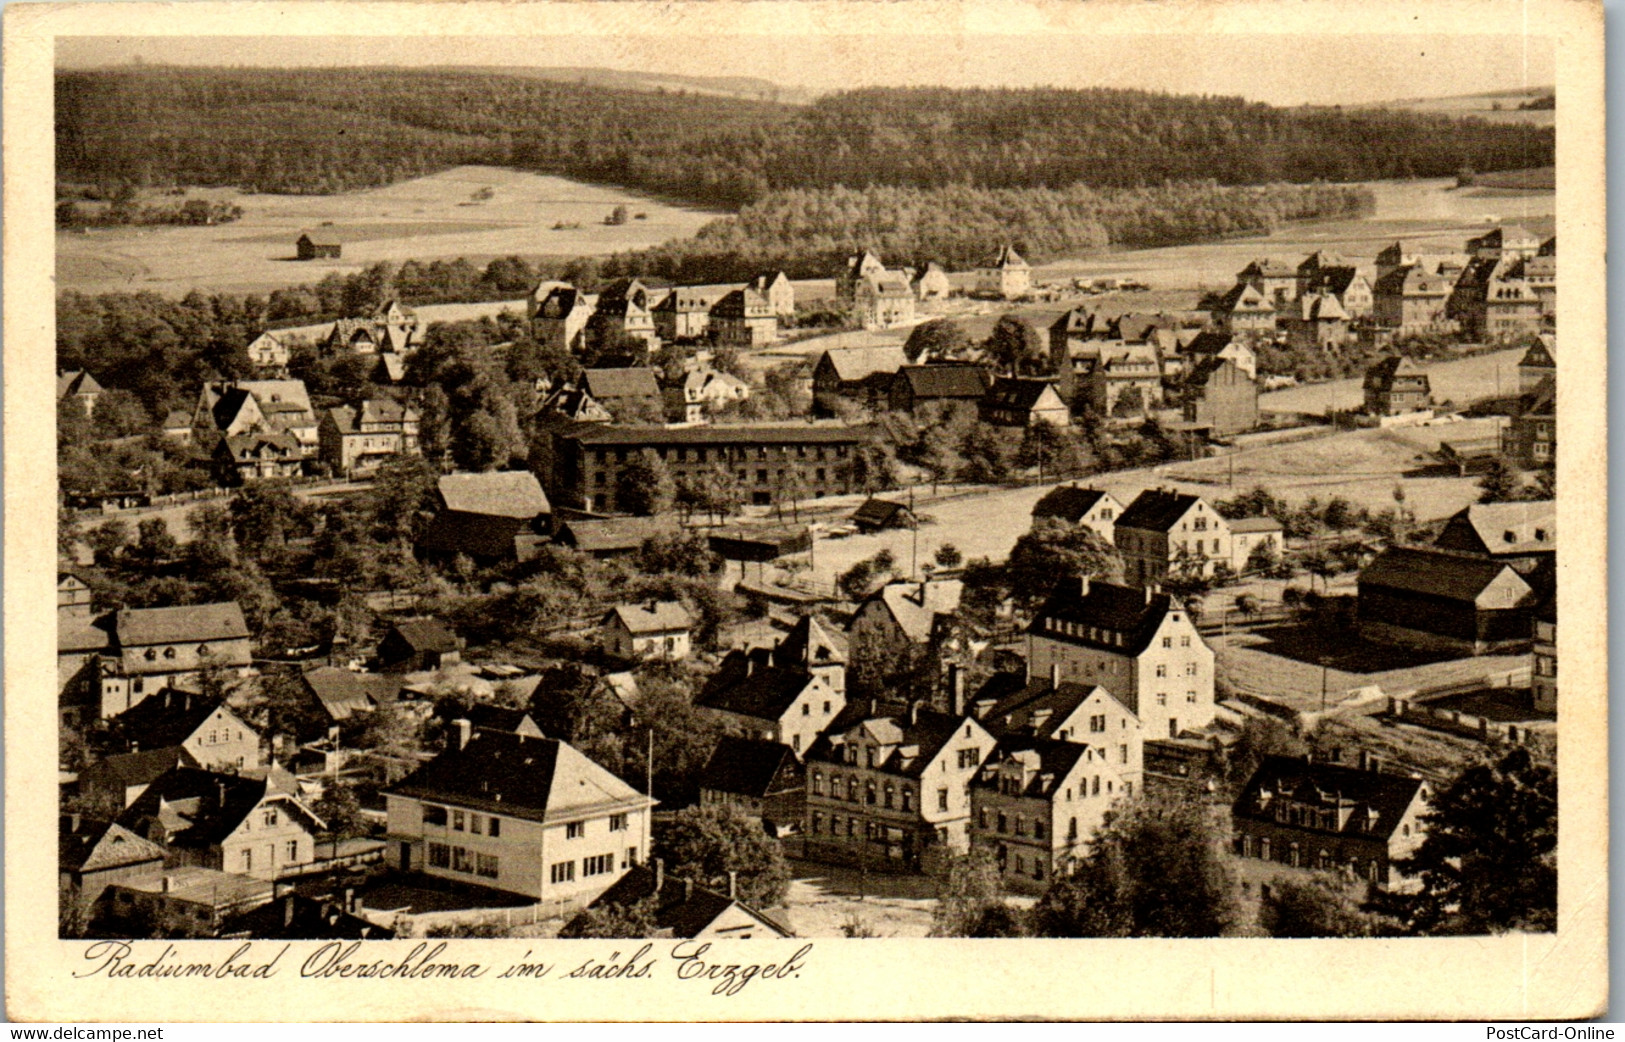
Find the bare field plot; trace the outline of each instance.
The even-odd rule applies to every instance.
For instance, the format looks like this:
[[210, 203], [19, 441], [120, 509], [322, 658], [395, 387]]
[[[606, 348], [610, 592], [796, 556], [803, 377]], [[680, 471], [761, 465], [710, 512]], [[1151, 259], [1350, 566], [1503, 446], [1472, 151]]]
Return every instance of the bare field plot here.
[[[245, 210], [241, 220], [219, 226], [94, 229], [56, 235], [58, 288], [94, 292], [149, 290], [177, 297], [193, 290], [255, 292], [318, 280], [329, 272], [350, 273], [380, 261], [466, 257], [478, 261], [501, 255], [546, 256], [600, 255], [647, 247], [691, 235], [718, 213], [676, 206], [629, 190], [499, 168], [461, 167], [383, 188], [331, 196], [246, 195], [231, 189], [192, 190], [191, 197], [229, 199]], [[341, 261], [294, 261], [294, 243], [301, 231], [325, 228], [338, 234], [345, 244]], [[630, 219], [617, 227], [602, 222], [619, 204], [627, 207]]]
[[[1515, 392], [1518, 380], [1517, 364], [1524, 353], [1522, 349], [1512, 349], [1443, 362], [1430, 363], [1426, 366], [1434, 399], [1463, 405], [1478, 399]], [[1327, 410], [1356, 408], [1363, 403], [1363, 380], [1359, 377], [1312, 384], [1259, 394], [1260, 409], [1269, 412], [1324, 415]]]

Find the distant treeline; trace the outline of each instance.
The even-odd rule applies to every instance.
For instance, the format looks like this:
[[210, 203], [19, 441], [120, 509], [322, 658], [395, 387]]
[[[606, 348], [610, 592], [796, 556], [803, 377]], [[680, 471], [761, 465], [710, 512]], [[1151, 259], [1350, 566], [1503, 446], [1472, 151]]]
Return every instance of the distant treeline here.
[[1273, 107], [1236, 98], [1180, 96], [1129, 90], [875, 88], [832, 94], [807, 107], [692, 94], [640, 92], [484, 73], [358, 69], [187, 69], [161, 67], [59, 72], [56, 82], [58, 176], [76, 180], [240, 186], [261, 191], [323, 193], [382, 185], [465, 162], [505, 165], [639, 189], [734, 209], [782, 190], [885, 186], [937, 189], [958, 186], [998, 189], [1131, 188], [1200, 178], [1227, 185], [1363, 180], [1535, 167], [1554, 162], [1554, 129], [1392, 110]]
[[732, 217], [709, 222], [695, 237], [608, 258], [599, 268], [603, 275], [643, 275], [690, 283], [740, 281], [763, 269], [784, 270], [793, 277], [829, 277], [848, 254], [863, 248], [876, 249], [889, 264], [939, 262], [950, 270], [966, 270], [986, 261], [999, 244], [1010, 243], [1034, 264], [1106, 248], [1145, 248], [1240, 235], [1265, 235], [1285, 221], [1358, 216], [1371, 211], [1375, 197], [1366, 187], [1329, 185], [1271, 185], [1263, 188], [1225, 187], [1210, 180], [1132, 189], [977, 189], [965, 187], [793, 190], [770, 193]]

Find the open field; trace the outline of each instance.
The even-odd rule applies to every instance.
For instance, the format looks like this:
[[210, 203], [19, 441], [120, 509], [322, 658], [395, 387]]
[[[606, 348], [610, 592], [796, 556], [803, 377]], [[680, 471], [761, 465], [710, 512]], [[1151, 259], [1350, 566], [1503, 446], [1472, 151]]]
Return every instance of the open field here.
[[1554, 126], [1556, 109], [1519, 109], [1519, 105], [1555, 94], [1555, 87], [1537, 86], [1524, 89], [1435, 98], [1408, 99], [1357, 107], [1371, 109], [1406, 110], [1455, 117], [1470, 117], [1496, 123], [1522, 123], [1538, 126]]
[[[1524, 353], [1523, 349], [1512, 349], [1427, 365], [1434, 400], [1452, 402], [1459, 406], [1481, 399], [1517, 391], [1518, 363]], [[1329, 409], [1346, 409], [1358, 407], [1363, 401], [1363, 379], [1358, 377], [1312, 384], [1259, 394], [1260, 409], [1265, 412], [1323, 415]]]
[[[546, 256], [599, 255], [647, 247], [690, 235], [718, 214], [674, 205], [624, 189], [498, 168], [467, 166], [377, 189], [331, 196], [246, 195], [231, 189], [192, 190], [190, 198], [230, 199], [245, 210], [241, 220], [217, 226], [113, 228], [57, 234], [57, 288], [96, 292], [148, 290], [179, 297], [192, 290], [254, 292], [317, 281], [330, 272], [349, 273], [380, 261], [466, 257], [477, 262], [501, 255]], [[337, 233], [345, 244], [341, 261], [294, 261], [294, 242], [303, 230], [321, 228]], [[612, 227], [601, 223], [617, 204], [648, 217]], [[560, 221], [580, 228], [553, 230]], [[490, 199], [473, 198], [490, 188]]]

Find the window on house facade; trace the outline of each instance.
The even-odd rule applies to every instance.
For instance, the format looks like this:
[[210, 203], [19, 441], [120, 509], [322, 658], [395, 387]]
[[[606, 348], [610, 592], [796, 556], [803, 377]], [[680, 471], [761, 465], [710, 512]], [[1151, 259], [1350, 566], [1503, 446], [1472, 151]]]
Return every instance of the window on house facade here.
[[938, 790], [938, 811], [946, 811], [949, 809], [949, 789], [943, 788]]
[[496, 838], [500, 837], [500, 819], [491, 816], [488, 820], [489, 827], [488, 832], [489, 836]]
[[973, 748], [968, 749], [962, 749], [958, 751], [958, 767], [962, 770], [976, 767], [979, 761], [979, 750]]
[[821, 772], [814, 772], [812, 776], [813, 787], [813, 791], [815, 795], [823, 796], [825, 792], [823, 776]]
[[895, 793], [894, 786], [890, 783], [886, 783], [884, 790], [884, 807], [887, 809], [894, 809]]
[[422, 809], [422, 819], [425, 825], [445, 826], [447, 820], [446, 808], [432, 805], [424, 805]]
[[1191, 644], [1191, 638], [1187, 635], [1180, 637], [1180, 642], [1182, 647], [1189, 647]]
[[469, 814], [469, 831], [473, 834], [478, 835], [482, 834], [482, 820], [480, 815], [476, 814]]
[[901, 809], [905, 811], [911, 811], [913, 808], [913, 794], [911, 789], [905, 786], [901, 791]]
[[623, 813], [618, 814], [612, 814], [609, 819], [609, 832], [625, 831], [628, 827], [628, 816]]
[[583, 838], [585, 831], [585, 822], [574, 822], [566, 824], [566, 839], [572, 839]]
[[614, 854], [605, 854], [584, 858], [582, 863], [583, 867], [582, 872], [583, 878], [606, 874], [614, 870]]
[[1166, 649], [1173, 647], [1173, 638], [1170, 636], [1166, 636], [1162, 638], [1162, 647]]
[[876, 802], [876, 784], [872, 781], [867, 781], [865, 788], [865, 804], [873, 806]]
[[278, 825], [279, 817], [277, 809], [273, 808], [267, 808], [263, 813], [262, 819], [264, 825], [269, 827]]
[[252, 871], [253, 867], [253, 860], [252, 851], [246, 849], [241, 851], [240, 858], [241, 871], [245, 873]]
[[1164, 664], [1158, 664], [1155, 669], [1155, 675], [1159, 678], [1165, 678], [1167, 675], [1167, 666]]
[[575, 861], [567, 861], [553, 864], [550, 871], [551, 883], [558, 884], [574, 881], [575, 876]]
[[451, 863], [449, 846], [440, 843], [430, 842], [428, 846], [427, 856], [429, 865], [436, 868], [449, 869]]
[[488, 878], [497, 878], [499, 874], [499, 859], [495, 856], [481, 853], [476, 855], [476, 873], [480, 876]]
[[473, 860], [471, 852], [465, 848], [455, 846], [451, 848], [452, 858], [452, 869], [457, 872], [470, 873], [474, 872]]
[[465, 831], [465, 813], [460, 810], [452, 810], [452, 828], [457, 831]]

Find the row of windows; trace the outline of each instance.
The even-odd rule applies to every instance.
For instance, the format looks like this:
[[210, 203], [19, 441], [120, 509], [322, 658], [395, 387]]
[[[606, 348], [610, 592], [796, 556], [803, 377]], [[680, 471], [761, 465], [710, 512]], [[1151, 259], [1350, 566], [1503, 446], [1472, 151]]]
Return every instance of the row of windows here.
[[229, 728], [221, 728], [208, 731], [206, 737], [206, 745], [226, 744], [235, 741], [240, 742], [244, 740], [244, 733], [240, 730], [235, 731], [235, 738], [233, 738], [233, 731]]
[[[863, 838], [868, 841], [903, 845], [911, 839], [911, 833], [884, 823], [865, 820], [854, 816], [843, 818], [839, 815], [830, 814], [828, 836], [858, 838], [860, 826]], [[816, 835], [824, 834], [824, 814], [816, 811], [811, 814], [811, 832]]]
[[1123, 634], [1119, 632], [1062, 620], [1047, 616], [1044, 621], [1044, 627], [1046, 631], [1060, 633], [1070, 636], [1083, 637], [1096, 642], [1123, 646], [1124, 642]]
[[[144, 659], [149, 662], [156, 661], [160, 655], [156, 649], [150, 648], [144, 652]], [[162, 657], [167, 660], [174, 660], [177, 656], [177, 649], [173, 647], [166, 647], [162, 653]], [[210, 654], [210, 646], [205, 643], [197, 646], [197, 655], [204, 656]]]
[[[1165, 706], [1168, 704], [1167, 699], [1168, 695], [1164, 692], [1158, 692], [1155, 697], [1157, 706]], [[1197, 700], [1197, 695], [1195, 691], [1187, 691], [1187, 704], [1195, 704]]]
[[[653, 447], [660, 459], [678, 462], [728, 462], [752, 457], [762, 462], [771, 458], [788, 459], [793, 455], [799, 459], [809, 459], [809, 445], [798, 444], [771, 447], [763, 445], [754, 446], [754, 450], [742, 447], [722, 447], [714, 449], [703, 447]], [[626, 448], [593, 450], [593, 458], [599, 465], [608, 463], [612, 452], [616, 463], [626, 463], [629, 452], [638, 450]], [[834, 459], [846, 459], [851, 446], [838, 444], [829, 448]], [[826, 447], [822, 445], [810, 446], [812, 459], [823, 462], [826, 458]]]
[[[604, 471], [595, 471], [592, 482], [595, 487], [605, 487], [609, 482], [609, 475]], [[771, 473], [766, 469], [757, 469], [755, 479], [755, 483], [759, 485], [765, 485], [769, 483]], [[815, 475], [815, 481], [821, 488], [827, 481], [825, 468], [817, 468]], [[736, 474], [737, 481], [742, 484], [750, 482], [749, 472], [745, 469], [739, 469]], [[788, 479], [788, 472], [780, 468], [776, 476], [777, 481], [782, 484]], [[824, 493], [820, 490], [815, 494], [820, 496]]]
[[[610, 873], [615, 870], [615, 856], [612, 852], [583, 858], [581, 862], [581, 875], [584, 879]], [[573, 882], [576, 878], [576, 861], [570, 860], [553, 863], [550, 867], [550, 879], [553, 884]], [[620, 867], [623, 871], [628, 869], [637, 861], [637, 847], [630, 847], [625, 850]]]
[[[885, 783], [883, 789], [877, 789], [877, 783], [873, 780], [863, 781], [860, 793], [860, 779], [855, 776], [844, 778], [844, 786], [842, 776], [832, 773], [829, 777], [828, 796], [833, 799], [845, 799], [855, 802], [863, 801], [869, 805], [876, 805], [878, 796], [883, 796], [883, 806], [888, 809], [913, 810], [914, 793], [912, 788], [906, 785], [899, 788], [890, 782]], [[816, 770], [813, 774], [813, 794], [820, 796], [826, 795], [824, 774]]]
[[493, 879], [499, 877], [499, 857], [441, 843], [429, 842], [428, 847], [428, 862], [431, 867], [439, 868]]
[[[1155, 675], [1159, 678], [1166, 678], [1168, 674], [1168, 668], [1166, 664], [1158, 664], [1155, 668]], [[1196, 676], [1198, 672], [1198, 666], [1196, 662], [1186, 663], [1185, 671], [1185, 675], [1190, 676]]]
[[[1002, 873], [1011, 874], [1022, 875], [1029, 875], [1028, 860], [1024, 854], [1018, 851], [1012, 859], [1001, 845], [999, 851], [998, 862]], [[1030, 861], [1032, 878], [1041, 882], [1045, 878], [1044, 859], [1040, 856], [1033, 856]]]
[[[978, 822], [981, 829], [986, 830], [992, 829], [1000, 834], [1013, 834], [1020, 837], [1026, 837], [1029, 833], [1028, 822], [1024, 815], [1016, 814], [1013, 819], [1014, 828], [1012, 833], [1011, 820], [1004, 811], [999, 811], [995, 814], [990, 813], [990, 809], [984, 806], [979, 809]], [[1042, 840], [1046, 838], [1047, 829], [1043, 819], [1035, 818], [1031, 824], [1031, 834], [1034, 839]], [[1073, 819], [1074, 833], [1077, 819]]]
[[[1165, 635], [1162, 639], [1162, 648], [1169, 649], [1174, 646], [1174, 637]], [[1188, 635], [1184, 635], [1179, 638], [1179, 647], [1191, 647], [1191, 637]]]
[[[1256, 840], [1250, 836], [1244, 835], [1236, 838], [1236, 852], [1245, 857], [1256, 857], [1263, 860], [1273, 860], [1272, 854], [1280, 852], [1273, 848], [1270, 838], [1263, 837]], [[1304, 867], [1304, 857], [1297, 842], [1289, 842], [1284, 861], [1293, 867]], [[1328, 850], [1321, 848], [1313, 859], [1313, 867], [1320, 870], [1329, 870], [1335, 868], [1337, 864]], [[1364, 877], [1374, 884], [1379, 881], [1381, 866], [1377, 859], [1371, 859], [1364, 864]], [[1343, 864], [1355, 875], [1362, 875], [1360, 861], [1352, 858]]]
[[426, 804], [422, 810], [424, 824], [445, 827], [449, 823], [453, 831], [466, 831], [476, 835], [487, 834], [493, 837], [500, 837], [501, 820], [494, 816], [487, 816], [461, 810]]
[[[285, 864], [294, 864], [300, 861], [299, 845], [297, 840], [288, 840], [284, 847]], [[242, 849], [239, 854], [239, 872], [248, 873], [254, 871], [254, 858], [252, 849]]]

